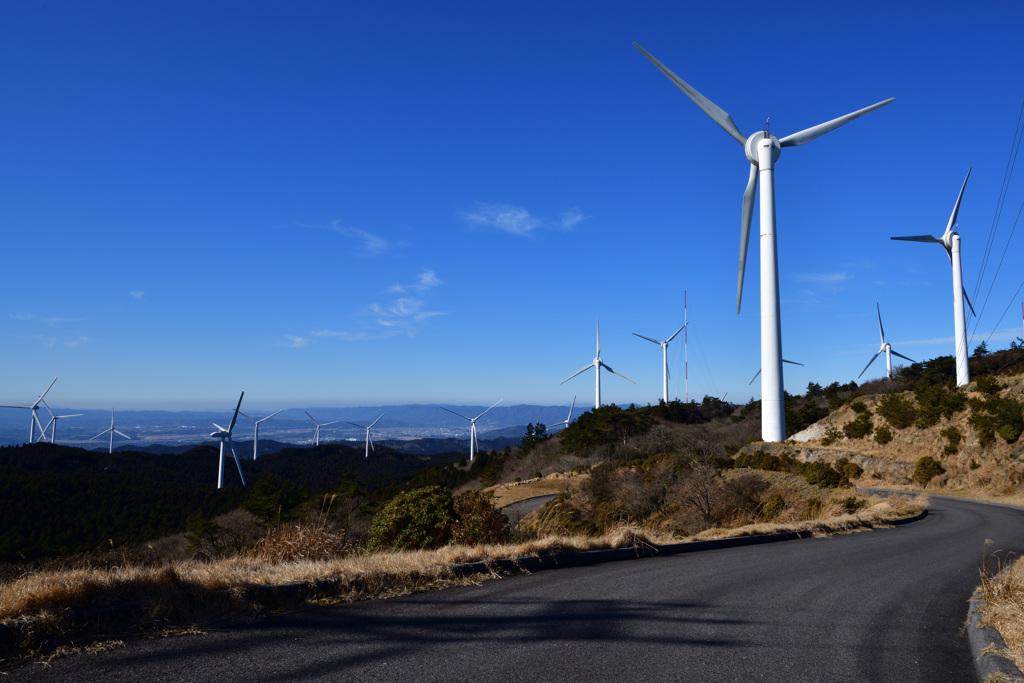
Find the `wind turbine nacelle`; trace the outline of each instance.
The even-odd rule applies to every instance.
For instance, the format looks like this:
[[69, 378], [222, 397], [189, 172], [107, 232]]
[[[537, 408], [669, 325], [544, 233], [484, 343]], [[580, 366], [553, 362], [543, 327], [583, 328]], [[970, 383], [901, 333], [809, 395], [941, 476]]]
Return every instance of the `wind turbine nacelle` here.
[[778, 160], [781, 153], [781, 146], [777, 137], [770, 133], [759, 131], [748, 137], [744, 145], [746, 156], [752, 164], [758, 165], [758, 147], [762, 140], [769, 140], [772, 148], [772, 157], [773, 163]]

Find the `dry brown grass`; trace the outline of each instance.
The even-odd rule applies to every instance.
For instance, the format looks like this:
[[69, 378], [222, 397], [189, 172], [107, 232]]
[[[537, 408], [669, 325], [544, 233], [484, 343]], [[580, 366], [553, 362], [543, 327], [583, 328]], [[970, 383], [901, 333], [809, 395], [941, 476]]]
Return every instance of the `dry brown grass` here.
[[983, 560], [980, 570], [981, 581], [973, 599], [984, 601], [979, 606], [982, 625], [993, 628], [999, 632], [1006, 645], [1006, 650], [998, 653], [1011, 659], [1020, 670], [1024, 671], [1024, 558], [1018, 558], [1014, 561], [1005, 558], [986, 556]]

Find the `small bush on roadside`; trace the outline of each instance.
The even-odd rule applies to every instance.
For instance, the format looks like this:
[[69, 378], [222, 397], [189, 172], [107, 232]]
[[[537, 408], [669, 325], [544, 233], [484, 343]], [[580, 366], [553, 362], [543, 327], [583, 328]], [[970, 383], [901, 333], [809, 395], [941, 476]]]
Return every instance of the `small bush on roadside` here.
[[949, 426], [940, 431], [940, 435], [947, 439], [948, 443], [943, 450], [943, 455], [952, 455], [956, 453], [962, 440], [963, 436], [959, 429], [954, 426]]
[[456, 519], [451, 491], [438, 486], [431, 486], [401, 493], [381, 506], [373, 518], [369, 532], [368, 548], [372, 550], [386, 550], [427, 549], [440, 547], [450, 540]]
[[510, 537], [509, 519], [493, 504], [494, 493], [479, 491], [468, 491], [454, 498], [453, 505], [457, 519], [452, 530], [452, 540], [457, 543], [468, 544], [497, 543], [505, 541]]
[[929, 456], [923, 456], [916, 463], [913, 479], [925, 488], [931, 479], [942, 474], [946, 471], [939, 462]]
[[771, 520], [778, 516], [786, 507], [786, 502], [784, 496], [780, 493], [776, 492], [769, 495], [765, 501], [761, 505], [761, 515], [766, 520]]

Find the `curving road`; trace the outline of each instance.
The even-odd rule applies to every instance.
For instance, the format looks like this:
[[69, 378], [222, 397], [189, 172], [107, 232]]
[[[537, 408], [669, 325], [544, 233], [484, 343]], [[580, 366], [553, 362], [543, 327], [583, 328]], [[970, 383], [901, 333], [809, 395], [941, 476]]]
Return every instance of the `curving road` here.
[[988, 550], [1024, 551], [1024, 509], [935, 497], [928, 516], [921, 521], [891, 529], [840, 536], [720, 550], [538, 573], [405, 598], [305, 610], [272, 617], [257, 625], [202, 636], [135, 642], [123, 649], [54, 661], [48, 668], [30, 667], [12, 673], [9, 680], [200, 681], [218, 680], [499, 681], [569, 680], [792, 681], [976, 681], [974, 664], [962, 628], [987, 538], [993, 541]]

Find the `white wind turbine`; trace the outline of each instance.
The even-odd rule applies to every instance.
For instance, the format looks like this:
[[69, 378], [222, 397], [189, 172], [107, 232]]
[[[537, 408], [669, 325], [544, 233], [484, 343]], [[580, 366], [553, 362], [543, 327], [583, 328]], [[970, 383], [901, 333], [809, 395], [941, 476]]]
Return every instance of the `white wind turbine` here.
[[319, 445], [319, 435], [321, 427], [326, 426], [332, 425], [341, 421], [339, 420], [333, 421], [325, 423], [320, 423], [315, 420], [308, 412], [309, 411], [304, 411], [316, 425], [315, 433], [314, 438], [314, 445], [317, 446]]
[[283, 411], [282, 409], [259, 420], [257, 420], [243, 413], [239, 413], [254, 422], [254, 443], [253, 460], [257, 460], [258, 448], [258, 435], [260, 423], [273, 417]]
[[768, 127], [745, 137], [728, 114], [689, 85], [634, 42], [635, 47], [721, 127], [743, 146], [751, 166], [750, 173], [742, 204], [739, 267], [737, 295], [737, 314], [740, 310], [747, 250], [756, 188], [761, 183], [760, 204], [761, 322], [762, 392], [762, 439], [767, 442], [785, 441], [784, 393], [783, 385], [777, 244], [775, 217], [774, 166], [780, 155], [782, 147], [799, 146], [893, 101], [891, 98], [843, 116], [779, 139], [768, 131]]
[[51, 428], [51, 443], [55, 443], [55, 431], [57, 420], [66, 418], [82, 416], [82, 414], [58, 415], [54, 414], [46, 402], [42, 401], [43, 404], [47, 409], [51, 416], [50, 420], [42, 431], [41, 438], [40, 440], [45, 440], [45, 428]]
[[114, 427], [114, 410], [112, 407], [111, 416], [111, 426], [107, 429], [93, 437], [89, 440], [93, 440], [109, 433], [110, 437], [109, 442], [109, 448], [108, 453], [112, 453], [112, 445], [113, 435], [116, 433], [130, 440], [128, 436]]
[[383, 413], [368, 426], [361, 425], [351, 422], [347, 423], [366, 430], [366, 457], [369, 458], [370, 451], [373, 446], [372, 439], [370, 435], [370, 429], [387, 413]]
[[560, 385], [579, 375], [592, 367], [595, 368], [595, 379], [596, 383], [595, 396], [595, 409], [600, 408], [601, 402], [601, 378], [600, 371], [603, 368], [614, 374], [619, 376], [628, 381], [635, 384], [634, 381], [617, 372], [603, 361], [600, 356], [600, 337], [599, 318], [597, 324], [597, 338], [596, 355], [593, 361], [579, 370], [575, 373], [561, 382]]
[[214, 424], [218, 431], [210, 434], [211, 437], [220, 439], [220, 444], [217, 488], [221, 489], [223, 485], [225, 443], [228, 445], [234, 458], [241, 480], [243, 488], [246, 484], [232, 436], [232, 431], [235, 425], [244, 393], [244, 390], [240, 396], [239, 400], [228, 428], [226, 429], [215, 423]]
[[892, 379], [892, 370], [891, 355], [895, 355], [912, 363], [917, 362], [897, 352], [891, 350], [891, 345], [885, 339], [884, 331], [880, 315], [880, 307], [876, 302], [876, 311], [878, 315], [879, 330], [881, 341], [880, 349], [876, 353], [858, 376], [858, 380], [864, 374], [878, 356], [884, 352], [886, 355], [887, 378]]
[[36, 400], [32, 405], [10, 405], [0, 406], [0, 408], [15, 408], [28, 409], [32, 411], [30, 419], [30, 437], [28, 443], [35, 443], [35, 427], [38, 426], [40, 431], [40, 435], [39, 439], [42, 440], [44, 435], [44, 429], [38, 417], [37, 412], [40, 404], [45, 396], [52, 387], [58, 378], [56, 377], [47, 388]]
[[953, 279], [955, 346], [957, 386], [964, 386], [970, 383], [968, 360], [965, 313], [964, 306], [965, 299], [973, 314], [973, 309], [963, 287], [961, 263], [961, 240], [956, 228], [958, 212], [971, 169], [969, 169], [942, 237], [927, 235], [892, 237], [893, 240], [935, 243], [943, 245], [951, 263]]
[[472, 462], [475, 454], [479, 449], [477, 438], [476, 424], [477, 420], [503, 400], [500, 399], [474, 418], [470, 418], [440, 405], [442, 409], [469, 421], [471, 425], [470, 436], [470, 461]]
[[555, 427], [562, 426], [568, 427], [571, 420], [575, 402], [576, 397], [574, 396], [570, 409], [569, 413], [566, 420], [558, 423], [553, 424], [549, 429], [554, 429]]
[[685, 324], [666, 340], [661, 342], [637, 333], [633, 333], [634, 335], [658, 345], [662, 348], [663, 354], [663, 401], [668, 404], [668, 381], [670, 377], [669, 367], [667, 357], [667, 352], [668, 344], [687, 326]]

